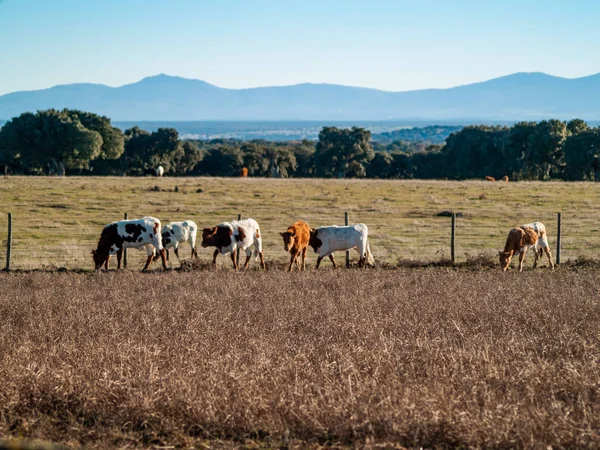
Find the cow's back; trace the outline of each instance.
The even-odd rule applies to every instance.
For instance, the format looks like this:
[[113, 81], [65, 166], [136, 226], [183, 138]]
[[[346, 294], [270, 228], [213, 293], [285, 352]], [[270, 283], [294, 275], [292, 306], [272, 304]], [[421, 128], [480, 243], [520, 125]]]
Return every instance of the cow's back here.
[[317, 228], [317, 237], [321, 242], [321, 246], [319, 249], [319, 254], [324, 255], [336, 251], [345, 250], [359, 245], [364, 235], [366, 238], [366, 225], [362, 224], [357, 224], [350, 226], [329, 226]]

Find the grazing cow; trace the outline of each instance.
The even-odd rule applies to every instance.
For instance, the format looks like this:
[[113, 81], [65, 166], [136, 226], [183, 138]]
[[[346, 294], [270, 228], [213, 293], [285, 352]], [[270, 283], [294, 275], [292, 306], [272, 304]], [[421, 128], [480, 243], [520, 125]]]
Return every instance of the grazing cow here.
[[489, 176], [485, 176], [485, 180], [488, 181], [496, 181], [494, 177]]
[[509, 177], [505, 175], [505, 176], [502, 177], [502, 181], [505, 182], [509, 182]]
[[244, 271], [248, 268], [250, 259], [253, 253], [250, 247], [254, 245], [254, 255], [257, 260], [260, 256], [261, 268], [266, 269], [262, 247], [262, 240], [258, 223], [253, 219], [239, 220], [241, 221], [224, 222], [214, 227], [204, 228], [202, 236], [202, 247], [216, 247], [213, 257], [213, 264], [216, 264], [217, 255], [220, 253], [224, 255], [230, 253], [235, 271], [239, 269], [236, 257], [236, 249], [245, 250], [246, 254], [246, 260], [244, 266]]
[[120, 269], [123, 250], [127, 248], [134, 248], [139, 249], [146, 247], [148, 258], [143, 269], [144, 272], [152, 261], [155, 249], [158, 251], [162, 259], [163, 268], [166, 269], [166, 264], [165, 251], [162, 244], [161, 233], [161, 224], [159, 220], [153, 217], [145, 217], [141, 219], [125, 220], [111, 223], [104, 227], [99, 240], [98, 245], [96, 250], [92, 250], [93, 259], [95, 264], [95, 269], [99, 270], [103, 264], [108, 270], [108, 262], [111, 254], [117, 254], [117, 269]]
[[545, 253], [548, 259], [551, 269], [555, 268], [552, 261], [545, 226], [540, 222], [535, 222], [511, 229], [507, 238], [504, 251], [499, 251], [499, 258], [502, 272], [507, 270], [513, 256], [518, 253], [519, 255], [519, 264], [518, 269], [520, 273], [523, 269], [523, 260], [528, 249], [533, 247], [535, 256], [533, 268], [535, 269], [539, 258]]
[[164, 170], [163, 166], [158, 166], [155, 170], [155, 175], [159, 177], [162, 177], [164, 174], [165, 170]]
[[318, 269], [321, 260], [328, 255], [335, 269], [337, 267], [332, 253], [335, 251], [344, 251], [353, 248], [357, 250], [359, 254], [359, 267], [364, 267], [366, 262], [370, 265], [374, 265], [374, 261], [368, 241], [368, 227], [362, 223], [349, 226], [327, 226], [314, 229], [311, 229], [309, 244], [315, 252], [319, 254], [315, 269]]
[[[169, 261], [169, 249], [173, 247], [175, 255], [179, 258], [178, 248], [180, 244], [187, 242], [191, 247], [192, 257], [198, 258], [196, 247], [197, 226], [193, 221], [188, 220], [183, 222], [172, 222], [166, 225], [162, 229], [162, 242], [166, 252], [166, 257]], [[156, 254], [154, 259], [159, 258]]]
[[[285, 232], [280, 233], [283, 239], [284, 245], [284, 249], [290, 253], [291, 257], [288, 272], [292, 271], [293, 264], [295, 261], [299, 271], [300, 270], [305, 270], [306, 253], [309, 243], [311, 229], [307, 223], [300, 220], [289, 227]], [[299, 259], [300, 254], [302, 254], [302, 267], [300, 266]]]

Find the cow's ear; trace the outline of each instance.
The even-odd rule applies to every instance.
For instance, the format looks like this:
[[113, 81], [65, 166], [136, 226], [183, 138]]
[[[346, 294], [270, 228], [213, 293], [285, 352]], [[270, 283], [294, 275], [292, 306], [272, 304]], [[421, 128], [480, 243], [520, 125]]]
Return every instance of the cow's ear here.
[[281, 232], [279, 233], [281, 237], [284, 237], [285, 236], [285, 232]]
[[96, 250], [92, 250], [91, 253], [92, 255], [96, 255]]
[[501, 256], [503, 255], [503, 251], [501, 250], [498, 251], [500, 257]]
[[295, 235], [296, 237], [296, 230], [295, 228], [290, 232], [290, 236], [294, 237]]

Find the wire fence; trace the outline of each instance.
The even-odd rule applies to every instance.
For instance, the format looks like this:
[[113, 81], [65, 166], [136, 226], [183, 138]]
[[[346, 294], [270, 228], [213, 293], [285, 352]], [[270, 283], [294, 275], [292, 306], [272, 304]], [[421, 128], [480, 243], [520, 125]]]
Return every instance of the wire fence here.
[[[328, 225], [363, 222], [368, 225], [371, 250], [377, 262], [394, 264], [401, 260], [431, 261], [448, 260], [454, 256], [454, 262], [460, 262], [481, 255], [497, 258], [498, 250], [503, 248], [508, 232], [512, 227], [535, 221], [541, 221], [546, 225], [553, 258], [557, 257], [557, 213], [548, 211], [524, 221], [518, 211], [508, 216], [504, 213], [477, 215], [456, 213], [454, 246], [452, 246], [452, 211], [444, 211], [434, 214], [417, 210], [399, 217], [377, 211], [360, 210], [338, 211], [333, 214], [325, 208], [313, 210], [308, 218], [290, 211], [276, 221], [277, 226], [273, 226], [272, 217], [258, 217], [241, 213], [232, 217], [221, 217], [222, 221], [253, 217], [259, 222], [271, 220], [269, 228], [261, 227], [266, 260], [285, 262], [289, 257], [283, 248], [279, 233], [298, 219], [306, 220], [313, 227]], [[67, 216], [45, 222], [43, 217], [30, 218], [12, 215], [12, 245], [10, 251], [10, 269], [93, 269], [91, 250], [95, 249], [102, 229], [107, 223], [123, 219], [125, 212], [116, 212], [105, 222], [79, 220]], [[562, 215], [561, 261], [582, 257], [596, 257], [600, 248], [600, 227], [592, 216]], [[5, 267], [8, 245], [8, 214], [0, 214], [0, 264]], [[200, 248], [202, 227], [218, 224], [191, 217], [199, 227], [197, 247], [201, 259], [212, 260], [213, 248], [205, 249]], [[128, 254], [128, 269], [143, 268], [147, 252], [129, 249]], [[180, 247], [180, 258], [189, 258], [192, 253], [186, 243]], [[179, 267], [178, 259], [171, 252], [170, 266]], [[352, 262], [357, 262], [358, 254], [350, 250], [349, 255]], [[335, 258], [343, 265], [342, 252]], [[178, 220], [187, 220], [191, 215], [184, 215]], [[315, 259], [309, 249], [309, 262]], [[228, 259], [221, 258], [221, 264], [228, 264]], [[139, 217], [129, 212], [129, 218]]]

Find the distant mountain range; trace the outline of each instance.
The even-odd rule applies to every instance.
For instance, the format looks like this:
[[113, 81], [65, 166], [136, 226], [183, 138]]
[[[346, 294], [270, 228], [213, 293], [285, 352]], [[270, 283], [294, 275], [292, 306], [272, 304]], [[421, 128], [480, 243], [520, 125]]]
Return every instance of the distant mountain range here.
[[117, 87], [94, 84], [73, 84], [56, 86], [48, 89], [16, 92], [0, 96], [0, 119], [9, 119], [24, 112], [52, 108], [74, 108], [109, 116], [114, 121], [189, 121], [212, 120], [232, 121], [243, 120], [281, 120], [344, 121], [415, 120], [440, 124], [446, 121], [498, 121], [539, 120], [549, 118], [569, 119], [577, 117], [587, 120], [600, 120], [600, 74], [574, 79], [568, 79], [540, 73], [517, 73], [487, 81], [446, 89], [432, 89], [396, 92], [328, 84], [302, 84], [279, 87], [264, 87], [245, 89], [225, 89], [202, 81], [161, 74], [145, 78], [135, 83]]

